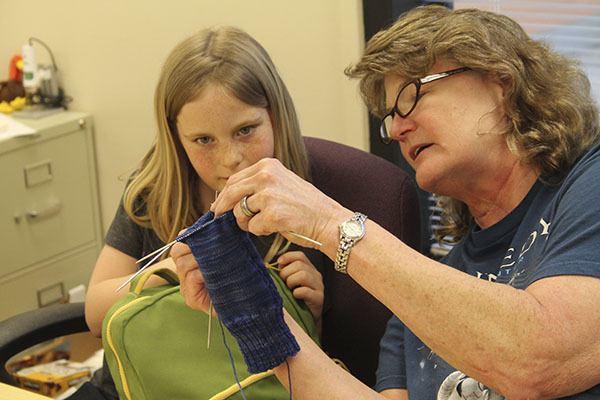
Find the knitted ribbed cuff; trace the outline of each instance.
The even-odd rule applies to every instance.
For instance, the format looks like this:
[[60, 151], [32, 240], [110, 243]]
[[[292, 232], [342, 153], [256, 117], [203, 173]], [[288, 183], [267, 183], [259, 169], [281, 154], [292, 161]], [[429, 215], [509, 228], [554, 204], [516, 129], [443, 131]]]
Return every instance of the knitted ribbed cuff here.
[[251, 373], [262, 372], [275, 367], [299, 351], [299, 346], [283, 319], [283, 302], [268, 272], [248, 234], [239, 228], [232, 211], [214, 219], [214, 215], [209, 212], [199, 220], [178, 239], [189, 245], [199, 265], [205, 280], [206, 287], [221, 321], [236, 339]]
[[273, 308], [262, 313], [238, 318], [234, 321], [222, 321], [237, 341], [250, 373], [260, 373], [273, 368], [283, 363], [287, 358], [295, 355], [299, 352], [300, 348], [295, 338], [284, 321], [282, 310]]

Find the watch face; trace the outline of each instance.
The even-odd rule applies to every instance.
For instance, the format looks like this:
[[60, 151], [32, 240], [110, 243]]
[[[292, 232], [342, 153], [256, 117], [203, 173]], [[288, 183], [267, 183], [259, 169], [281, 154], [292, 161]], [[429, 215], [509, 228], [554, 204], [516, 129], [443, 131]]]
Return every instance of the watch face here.
[[344, 234], [350, 238], [354, 239], [362, 237], [363, 233], [363, 228], [361, 224], [356, 221], [352, 220], [343, 223], [341, 227]]

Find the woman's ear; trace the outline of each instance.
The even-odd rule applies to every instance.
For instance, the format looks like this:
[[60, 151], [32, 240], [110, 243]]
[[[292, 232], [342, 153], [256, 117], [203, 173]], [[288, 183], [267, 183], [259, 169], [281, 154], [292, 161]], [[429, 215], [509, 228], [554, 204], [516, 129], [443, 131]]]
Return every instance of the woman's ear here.
[[506, 100], [508, 92], [508, 87], [507, 82], [500, 77], [496, 75], [491, 74], [487, 74], [486, 79], [488, 84], [486, 85], [493, 95], [494, 101], [497, 105], [501, 105], [503, 108], [506, 104]]
[[500, 86], [501, 91], [500, 94], [502, 100], [505, 100], [506, 97], [512, 82], [512, 78], [508, 75], [504, 76], [493, 74], [495, 75], [490, 75], [490, 77], [494, 83], [495, 83]]

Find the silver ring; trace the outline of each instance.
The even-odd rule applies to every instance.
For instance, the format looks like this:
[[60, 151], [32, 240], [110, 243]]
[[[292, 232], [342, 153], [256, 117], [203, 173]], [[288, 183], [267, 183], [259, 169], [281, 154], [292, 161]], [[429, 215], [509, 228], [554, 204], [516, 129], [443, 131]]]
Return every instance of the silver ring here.
[[240, 202], [240, 207], [244, 215], [245, 215], [250, 218], [251, 218], [257, 214], [256, 212], [251, 211], [248, 207], [247, 200], [249, 196], [247, 195], [243, 197]]

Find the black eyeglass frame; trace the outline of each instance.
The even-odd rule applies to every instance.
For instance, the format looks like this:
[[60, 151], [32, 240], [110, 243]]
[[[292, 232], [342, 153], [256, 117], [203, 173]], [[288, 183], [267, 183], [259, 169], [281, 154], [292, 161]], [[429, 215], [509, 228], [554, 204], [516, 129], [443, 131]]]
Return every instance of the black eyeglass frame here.
[[[383, 144], [388, 144], [392, 141], [386, 127], [385, 122], [387, 118], [393, 119], [396, 114], [403, 118], [405, 118], [412, 113], [421, 97], [420, 92], [421, 86], [450, 76], [470, 70], [468, 67], [462, 67], [433, 74], [425, 76], [426, 77], [411, 80], [404, 84], [398, 92], [393, 107], [390, 112], [385, 115], [381, 120], [379, 131], [379, 138]], [[398, 105], [398, 101], [403, 91], [411, 85], [415, 85], [416, 89], [416, 93], [414, 102], [410, 109], [405, 113], [400, 112]]]

